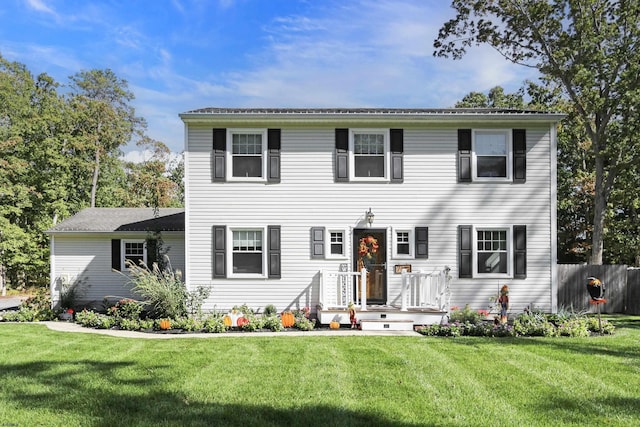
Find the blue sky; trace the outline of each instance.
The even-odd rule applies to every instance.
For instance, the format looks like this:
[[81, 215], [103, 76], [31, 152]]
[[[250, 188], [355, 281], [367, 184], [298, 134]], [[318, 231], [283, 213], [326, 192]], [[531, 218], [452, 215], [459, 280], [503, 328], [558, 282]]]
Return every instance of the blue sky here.
[[[194, 109], [208, 107], [449, 107], [470, 91], [485, 91], [498, 84], [513, 92], [526, 79], [536, 78], [534, 71], [508, 63], [496, 52], [485, 46], [472, 49], [462, 61], [432, 57], [432, 44], [441, 25], [454, 16], [447, 0], [76, 0], [1, 0], [0, 5], [0, 54], [9, 60], [25, 64], [34, 75], [45, 72], [61, 83], [68, 83], [68, 77], [82, 70], [110, 68], [128, 83], [136, 98], [133, 104], [138, 115], [147, 119], [149, 136], [165, 143], [176, 153], [183, 150], [183, 126], [177, 114]], [[137, 148], [133, 146], [125, 149], [133, 159]]]

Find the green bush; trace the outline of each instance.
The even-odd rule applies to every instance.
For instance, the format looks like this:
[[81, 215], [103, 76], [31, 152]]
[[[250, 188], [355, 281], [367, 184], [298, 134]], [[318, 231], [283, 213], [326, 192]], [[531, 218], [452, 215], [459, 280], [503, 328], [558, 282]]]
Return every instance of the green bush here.
[[[281, 321], [280, 317], [274, 314], [270, 314], [272, 315], [267, 315], [263, 316], [263, 328], [268, 329], [274, 332], [279, 332], [284, 329]], [[265, 312], [266, 314], [266, 309]]]
[[118, 325], [121, 329], [131, 331], [137, 331], [141, 329], [140, 321], [136, 319], [122, 318], [118, 320]]
[[203, 326], [203, 331], [210, 333], [221, 333], [226, 331], [227, 327], [224, 323], [223, 319], [223, 315], [219, 314], [213, 314], [204, 319]]
[[272, 316], [276, 314], [277, 314], [277, 310], [274, 304], [268, 304], [264, 309], [263, 315], [269, 317], [267, 316]]
[[109, 329], [116, 325], [116, 318], [106, 315], [98, 313], [88, 310], [84, 310], [76, 313], [76, 322], [80, 324], [85, 327], [95, 328], [100, 329]]
[[[612, 323], [605, 319], [599, 321], [597, 317], [587, 317], [587, 327], [590, 332], [594, 333], [613, 334], [615, 331], [615, 327]], [[602, 327], [602, 331], [600, 328], [600, 323]]]
[[449, 315], [449, 323], [458, 323], [463, 324], [467, 323], [476, 324], [482, 321], [483, 315], [479, 312], [470, 308], [468, 304], [462, 309], [456, 308], [452, 308]]
[[514, 320], [513, 326], [515, 334], [519, 336], [539, 336], [552, 337], [557, 335], [556, 327], [547, 318], [543, 313], [529, 312], [531, 313], [523, 313], [518, 315]]
[[305, 331], [309, 331], [314, 329], [315, 325], [315, 320], [311, 320], [305, 317], [296, 317], [295, 320], [294, 327], [300, 330]]
[[172, 322], [172, 328], [177, 329], [181, 329], [188, 332], [198, 331], [203, 329], [203, 324], [204, 322], [200, 320], [193, 317], [184, 317], [176, 319]]
[[127, 261], [133, 292], [141, 295], [150, 306], [151, 316], [157, 318], [165, 317], [172, 318], [184, 317], [187, 313], [187, 302], [188, 294], [185, 285], [179, 272], [175, 272], [168, 268], [161, 270], [155, 262], [150, 270], [144, 263], [137, 265], [134, 263]]
[[122, 319], [138, 320], [143, 308], [142, 304], [132, 299], [120, 299], [115, 305], [111, 307], [107, 310], [107, 314], [113, 316], [117, 318]]

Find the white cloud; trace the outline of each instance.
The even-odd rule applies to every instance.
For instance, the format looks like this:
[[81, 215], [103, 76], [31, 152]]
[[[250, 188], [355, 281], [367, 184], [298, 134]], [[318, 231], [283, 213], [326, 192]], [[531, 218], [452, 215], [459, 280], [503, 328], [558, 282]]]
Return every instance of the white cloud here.
[[43, 0], [26, 0], [26, 4], [33, 9], [39, 12], [50, 14], [57, 17], [57, 13], [52, 9], [48, 6], [47, 6]]

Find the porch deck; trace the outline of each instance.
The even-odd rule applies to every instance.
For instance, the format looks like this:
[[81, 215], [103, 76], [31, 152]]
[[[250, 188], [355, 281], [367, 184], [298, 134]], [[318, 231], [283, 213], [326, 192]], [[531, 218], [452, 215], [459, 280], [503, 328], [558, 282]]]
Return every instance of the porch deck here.
[[[449, 285], [450, 279], [449, 270], [446, 266], [444, 269], [431, 272], [402, 272], [402, 286], [399, 297], [401, 305], [379, 305], [367, 303], [367, 273], [365, 269], [358, 272], [321, 272], [320, 304], [317, 311], [318, 321], [322, 324], [327, 324], [333, 321], [346, 325], [350, 324], [348, 305], [352, 302], [356, 310], [356, 318], [363, 329], [411, 330], [416, 325], [424, 325], [440, 323], [449, 310]], [[398, 298], [389, 298], [390, 301]]]

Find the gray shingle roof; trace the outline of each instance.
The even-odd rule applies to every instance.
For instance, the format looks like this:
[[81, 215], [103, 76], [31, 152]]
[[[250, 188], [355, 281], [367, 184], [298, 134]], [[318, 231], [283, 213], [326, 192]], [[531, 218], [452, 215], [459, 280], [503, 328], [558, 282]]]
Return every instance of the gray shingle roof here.
[[104, 232], [127, 231], [151, 231], [155, 230], [166, 231], [184, 231], [185, 225], [184, 209], [170, 208], [159, 208], [159, 216], [154, 218], [153, 208], [87, 208], [47, 230], [48, 233], [69, 232]]
[[197, 114], [269, 115], [370, 115], [374, 116], [383, 115], [406, 115], [427, 116], [434, 115], [438, 116], [449, 115], [546, 115], [551, 113], [543, 111], [510, 109], [490, 108], [230, 108], [210, 107], [186, 111], [184, 115]]

